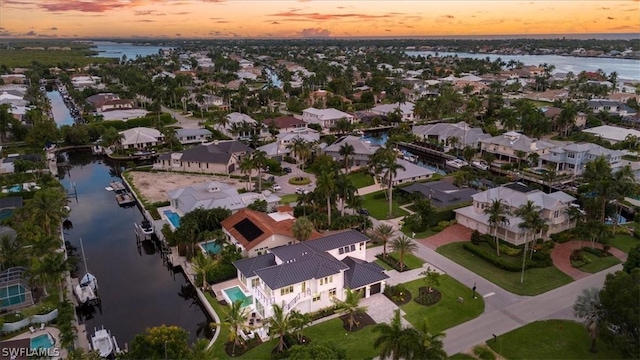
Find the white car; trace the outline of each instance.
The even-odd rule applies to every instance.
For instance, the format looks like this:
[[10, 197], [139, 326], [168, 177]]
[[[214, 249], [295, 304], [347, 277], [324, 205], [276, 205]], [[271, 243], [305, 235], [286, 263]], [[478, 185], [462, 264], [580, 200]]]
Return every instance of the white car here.
[[309, 193], [309, 190], [306, 190], [300, 187], [295, 189], [296, 194], [303, 194], [305, 195]]
[[282, 189], [280, 185], [276, 184], [271, 188], [275, 191], [280, 191]]

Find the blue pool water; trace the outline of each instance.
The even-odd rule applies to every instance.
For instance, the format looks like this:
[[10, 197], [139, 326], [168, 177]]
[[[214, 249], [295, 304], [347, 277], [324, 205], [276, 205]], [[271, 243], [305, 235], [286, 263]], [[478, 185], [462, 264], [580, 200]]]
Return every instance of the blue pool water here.
[[0, 220], [3, 220], [8, 218], [11, 217], [12, 213], [13, 213], [14, 209], [3, 209], [1, 210], [0, 211]]
[[35, 350], [36, 349], [48, 349], [54, 346], [55, 345], [52, 341], [49, 334], [43, 334], [30, 339], [30, 348]]
[[221, 248], [221, 247], [213, 242], [208, 242], [206, 243], [201, 243], [199, 244], [203, 251], [207, 252], [210, 254], [214, 255], [220, 252]]
[[176, 213], [170, 210], [168, 210], [163, 211], [163, 212], [168, 219], [175, 228], [179, 228], [180, 226], [180, 216]]
[[231, 303], [235, 303], [236, 301], [241, 300], [242, 302], [242, 307], [246, 307], [247, 306], [252, 305], [253, 301], [252, 296], [246, 296], [243, 291], [238, 287], [240, 286], [233, 286], [235, 287], [224, 289], [223, 291], [231, 302]]
[[19, 284], [15, 284], [5, 288], [0, 288], [0, 308], [5, 307], [16, 305], [20, 304], [26, 301], [26, 292], [25, 287]]
[[380, 146], [385, 145], [388, 139], [388, 135], [386, 131], [381, 133], [375, 134], [366, 134], [362, 136], [362, 140], [371, 144]]
[[7, 187], [7, 192], [12, 193], [20, 192], [23, 191], [23, 185], [21, 184], [17, 184], [12, 186], [8, 188]]
[[[618, 224], [623, 224], [627, 223], [627, 219], [624, 217], [620, 215], [618, 215]], [[613, 224], [613, 219], [609, 217], [605, 220], [606, 225], [607, 224]]]

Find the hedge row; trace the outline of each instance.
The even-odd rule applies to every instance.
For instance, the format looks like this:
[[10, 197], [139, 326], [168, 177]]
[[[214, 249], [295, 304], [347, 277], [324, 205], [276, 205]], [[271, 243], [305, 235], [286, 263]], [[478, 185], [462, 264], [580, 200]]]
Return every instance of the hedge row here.
[[[479, 247], [469, 242], [463, 243], [463, 248], [468, 251], [482, 259], [504, 270], [514, 272], [521, 271], [521, 265], [516, 264], [510, 261], [496, 255], [497, 254], [490, 253]], [[527, 260], [525, 264], [527, 269], [530, 265], [530, 260]]]

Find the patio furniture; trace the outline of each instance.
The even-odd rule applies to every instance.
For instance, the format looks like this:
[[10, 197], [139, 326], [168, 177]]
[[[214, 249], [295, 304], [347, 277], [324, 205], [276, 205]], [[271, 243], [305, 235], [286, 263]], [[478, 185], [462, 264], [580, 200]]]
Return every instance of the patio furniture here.
[[34, 327], [32, 325], [31, 327], [30, 325], [29, 330], [31, 333], [35, 333], [36, 331]]
[[40, 327], [40, 331], [44, 331], [45, 327], [45, 323], [41, 323]]

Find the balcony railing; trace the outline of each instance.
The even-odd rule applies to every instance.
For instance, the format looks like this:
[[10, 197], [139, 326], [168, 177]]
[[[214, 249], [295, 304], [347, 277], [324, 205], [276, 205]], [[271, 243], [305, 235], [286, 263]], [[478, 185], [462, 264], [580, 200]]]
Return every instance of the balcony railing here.
[[254, 294], [264, 305], [268, 306], [274, 303], [275, 302], [275, 298], [273, 297], [269, 297], [261, 291], [258, 287], [254, 287], [253, 290]]

